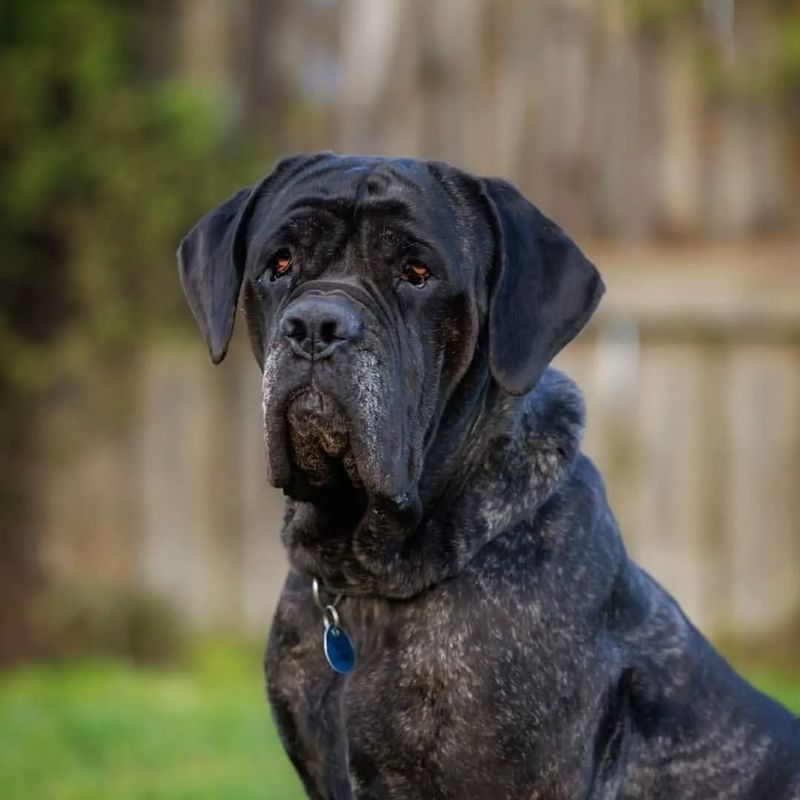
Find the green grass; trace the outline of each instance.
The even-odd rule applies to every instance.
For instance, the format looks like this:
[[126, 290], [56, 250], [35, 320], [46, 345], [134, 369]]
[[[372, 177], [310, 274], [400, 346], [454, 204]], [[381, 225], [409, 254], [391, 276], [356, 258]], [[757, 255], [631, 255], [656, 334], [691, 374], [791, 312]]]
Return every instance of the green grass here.
[[291, 800], [305, 797], [272, 725], [264, 695], [259, 654], [241, 649], [217, 646], [201, 649], [183, 669], [143, 669], [112, 661], [90, 661], [20, 668], [0, 675], [0, 792], [4, 800]]
[[768, 695], [777, 699], [796, 714], [800, 715], [800, 670], [785, 668], [772, 668], [760, 666], [747, 671], [746, 676], [757, 688]]
[[[305, 797], [274, 731], [263, 694], [259, 654], [246, 649], [216, 645], [199, 649], [184, 667], [165, 670], [136, 668], [122, 662], [98, 660], [21, 667], [0, 675], [0, 793], [5, 800], [293, 800]], [[761, 668], [748, 674], [759, 687], [800, 713], [800, 673]]]

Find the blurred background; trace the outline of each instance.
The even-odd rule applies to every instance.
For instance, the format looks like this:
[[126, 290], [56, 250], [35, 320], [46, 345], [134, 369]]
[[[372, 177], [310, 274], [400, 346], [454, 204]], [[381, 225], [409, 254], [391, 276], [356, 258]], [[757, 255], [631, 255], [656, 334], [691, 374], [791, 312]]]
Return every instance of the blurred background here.
[[286, 565], [277, 536], [283, 500], [266, 485], [259, 417], [259, 373], [240, 331], [227, 361], [213, 370], [180, 292], [173, 251], [195, 218], [265, 173], [281, 154], [317, 149], [443, 158], [474, 172], [506, 176], [574, 235], [603, 272], [609, 290], [594, 323], [556, 361], [585, 391], [589, 413], [586, 446], [606, 476], [610, 498], [631, 554], [666, 585], [694, 620], [750, 678], [800, 712], [800, 2], [789, 0], [145, 0], [6, 0], [0, 7], [0, 663], [0, 773], [11, 798], [288, 798], [301, 796], [270, 726], [258, 661]]

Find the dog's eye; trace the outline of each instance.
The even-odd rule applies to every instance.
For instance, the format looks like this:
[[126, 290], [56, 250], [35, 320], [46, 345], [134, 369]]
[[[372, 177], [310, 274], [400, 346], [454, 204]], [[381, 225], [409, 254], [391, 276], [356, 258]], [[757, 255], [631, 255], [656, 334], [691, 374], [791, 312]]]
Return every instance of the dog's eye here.
[[421, 287], [425, 285], [429, 277], [429, 268], [420, 262], [413, 261], [407, 263], [403, 270], [403, 278], [414, 286]]
[[283, 276], [291, 272], [292, 268], [292, 256], [288, 249], [283, 248], [276, 253], [270, 258], [269, 266], [266, 273], [269, 280], [274, 281]]

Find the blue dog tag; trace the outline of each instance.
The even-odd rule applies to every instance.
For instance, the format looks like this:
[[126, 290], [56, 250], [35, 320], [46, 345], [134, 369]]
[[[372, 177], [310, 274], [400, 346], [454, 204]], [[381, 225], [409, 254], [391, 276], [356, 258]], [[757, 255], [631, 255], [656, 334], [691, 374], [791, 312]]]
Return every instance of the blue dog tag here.
[[354, 645], [348, 634], [338, 625], [326, 624], [324, 636], [324, 652], [326, 659], [333, 670], [342, 674], [346, 674], [352, 671], [355, 665], [356, 655]]
[[339, 674], [347, 674], [354, 669], [356, 658], [355, 648], [350, 637], [339, 624], [339, 615], [336, 609], [336, 605], [341, 598], [341, 594], [337, 594], [331, 604], [324, 604], [320, 596], [320, 585], [318, 579], [312, 578], [312, 591], [314, 601], [322, 613], [324, 629], [323, 641], [324, 655], [330, 667]]

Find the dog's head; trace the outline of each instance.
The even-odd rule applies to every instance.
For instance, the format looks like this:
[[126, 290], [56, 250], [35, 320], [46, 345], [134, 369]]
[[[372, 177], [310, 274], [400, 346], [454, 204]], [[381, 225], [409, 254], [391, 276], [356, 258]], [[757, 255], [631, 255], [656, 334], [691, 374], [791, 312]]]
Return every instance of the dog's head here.
[[567, 235], [503, 180], [476, 178], [441, 162], [316, 154], [286, 158], [261, 182], [240, 192], [200, 220], [182, 242], [178, 253], [183, 288], [216, 364], [225, 356], [241, 292], [253, 349], [263, 372], [263, 407], [270, 480], [291, 495], [306, 499], [347, 486], [400, 503], [415, 494], [426, 455], [456, 388], [476, 362], [505, 391], [518, 396], [532, 390], [550, 360], [586, 324], [604, 289], [598, 273]]

